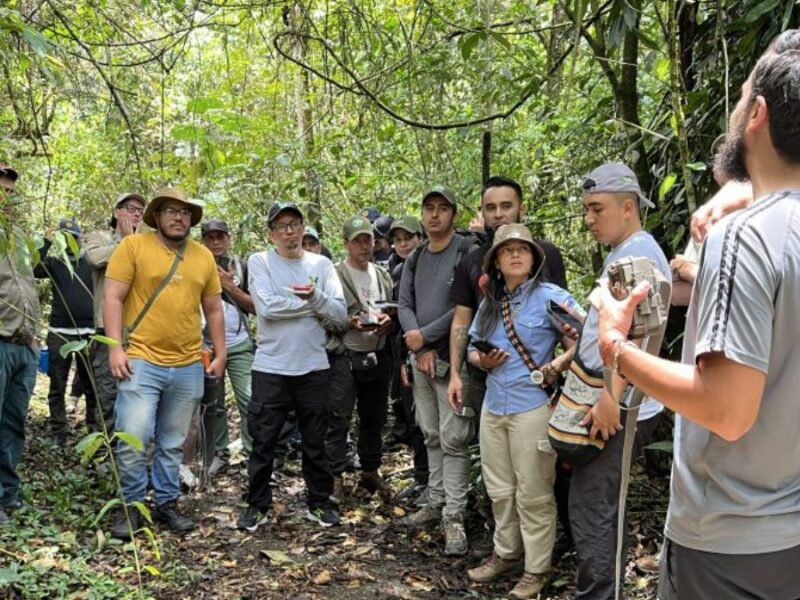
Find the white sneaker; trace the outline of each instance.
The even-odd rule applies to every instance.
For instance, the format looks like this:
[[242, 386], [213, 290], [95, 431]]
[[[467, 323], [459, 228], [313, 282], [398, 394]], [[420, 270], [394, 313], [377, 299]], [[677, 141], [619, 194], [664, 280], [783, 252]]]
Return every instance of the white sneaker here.
[[181, 484], [189, 489], [193, 489], [198, 487], [200, 482], [199, 478], [194, 474], [189, 466], [182, 463], [179, 468], [179, 479]]

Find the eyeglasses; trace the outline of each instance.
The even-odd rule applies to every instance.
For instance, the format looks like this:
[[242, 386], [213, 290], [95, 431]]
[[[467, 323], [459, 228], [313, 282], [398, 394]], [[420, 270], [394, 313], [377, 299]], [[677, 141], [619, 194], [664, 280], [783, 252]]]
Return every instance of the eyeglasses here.
[[144, 208], [133, 204], [125, 204], [118, 208], [124, 209], [130, 214], [135, 214], [142, 215], [144, 211]]
[[276, 224], [272, 226], [273, 230], [281, 233], [285, 233], [291, 230], [296, 231], [304, 228], [303, 221], [297, 220], [291, 222]]
[[176, 208], [169, 207], [158, 210], [169, 218], [173, 218], [179, 216], [182, 218], [186, 218], [190, 217], [192, 213], [191, 209], [185, 208]]

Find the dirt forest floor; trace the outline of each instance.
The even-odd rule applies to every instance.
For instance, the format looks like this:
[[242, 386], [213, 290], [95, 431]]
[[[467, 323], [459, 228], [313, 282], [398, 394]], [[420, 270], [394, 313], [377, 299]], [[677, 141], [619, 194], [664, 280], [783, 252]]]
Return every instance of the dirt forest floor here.
[[[75, 446], [84, 434], [82, 404], [70, 415], [74, 429], [67, 448], [56, 448], [47, 439], [46, 377], [41, 378], [31, 405], [27, 445], [21, 469], [25, 507], [13, 514], [13, 525], [0, 530], [0, 599], [45, 599], [156, 598], [166, 600], [191, 599], [321, 599], [356, 600], [382, 598], [411, 599], [504, 598], [513, 585], [513, 578], [484, 586], [467, 582], [466, 570], [482, 560], [473, 553], [460, 559], [442, 556], [443, 538], [438, 528], [411, 530], [400, 521], [414, 507], [398, 497], [413, 482], [409, 453], [402, 448], [387, 454], [384, 464], [385, 492], [365, 502], [350, 494], [343, 508], [341, 526], [323, 529], [305, 519], [304, 489], [298, 461], [289, 461], [275, 481], [275, 505], [268, 525], [251, 534], [234, 529], [244, 487], [243, 464], [231, 466], [213, 481], [213, 490], [188, 494], [180, 501], [199, 526], [190, 535], [175, 535], [153, 525], [154, 540], [142, 536], [138, 547], [140, 582], [132, 545], [108, 538], [108, 518], [95, 522], [107, 501], [116, 496], [112, 475], [83, 464]], [[655, 599], [656, 575], [650, 570], [660, 542], [668, 495], [667, 469], [663, 459], [657, 474], [636, 473], [630, 493], [631, 543], [626, 572], [626, 598]], [[559, 528], [551, 581], [540, 598], [564, 599], [571, 598], [575, 559], [568, 539]], [[488, 536], [475, 501], [468, 517], [468, 532], [475, 545], [487, 547]], [[349, 474], [345, 483], [355, 486], [356, 474]], [[232, 411], [232, 439], [236, 438], [235, 416]]]

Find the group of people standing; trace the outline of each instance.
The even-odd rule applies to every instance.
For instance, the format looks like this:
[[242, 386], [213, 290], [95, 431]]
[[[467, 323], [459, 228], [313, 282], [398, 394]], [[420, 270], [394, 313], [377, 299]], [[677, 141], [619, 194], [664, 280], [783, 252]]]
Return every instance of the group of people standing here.
[[[624, 301], [612, 296], [603, 282], [610, 264], [627, 257], [646, 258], [671, 282], [670, 264], [654, 238], [643, 229], [640, 210], [652, 206], [630, 168], [616, 162], [600, 165], [579, 186], [587, 229], [609, 252], [585, 311], [568, 291], [560, 250], [527, 230], [522, 189], [513, 179], [492, 176], [482, 186], [478, 234], [455, 231], [460, 202], [448, 187], [434, 186], [421, 198], [420, 215], [381, 221], [369, 210], [344, 221], [341, 234], [346, 256], [334, 266], [297, 203], [275, 202], [266, 215], [271, 248], [252, 254], [245, 263], [230, 257], [230, 230], [220, 218], [203, 222], [200, 243], [189, 239], [190, 229], [203, 221], [203, 206], [175, 187], [162, 189], [148, 202], [139, 194], [124, 194], [114, 204], [111, 231], [87, 235], [84, 244], [88, 268], [71, 266], [64, 304], [94, 297], [93, 319], [52, 310], [50, 347], [100, 334], [110, 343], [92, 343], [92, 363], [97, 410], [90, 425], [135, 435], [144, 446], [117, 439], [116, 451], [125, 503], [144, 502], [149, 482], [153, 488], [153, 518], [180, 532], [193, 528], [192, 520], [177, 507], [183, 451], [193, 418], [203, 396], [216, 452], [227, 444], [223, 382], [226, 371], [237, 397], [248, 468], [247, 508], [238, 516], [237, 528], [253, 532], [270, 518], [274, 461], [289, 421], [299, 429], [309, 519], [325, 528], [339, 523], [338, 507], [345, 498], [346, 445], [354, 411], [358, 413], [357, 447], [361, 471], [355, 492], [369, 496], [381, 490], [382, 436], [391, 389], [397, 398], [395, 417], [410, 420], [420, 494], [418, 510], [404, 519], [408, 527], [442, 526], [446, 556], [465, 556], [470, 545], [465, 529], [471, 445], [477, 429], [483, 479], [494, 517], [493, 553], [466, 574], [476, 584], [518, 574], [510, 598], [536, 598], [548, 582], [558, 515], [563, 514], [576, 549], [576, 599], [608, 599], [616, 596], [619, 504], [619, 489], [629, 465], [623, 464], [623, 435], [636, 435], [641, 444], [651, 433], [665, 404], [678, 413], [673, 485], [659, 598], [798, 598], [800, 590], [795, 572], [800, 477], [792, 415], [796, 413], [798, 319], [794, 308], [800, 252], [797, 200], [800, 188], [799, 113], [790, 103], [800, 99], [800, 32], [788, 31], [773, 42], [745, 84], [716, 164], [717, 181], [751, 179], [756, 203], [714, 226], [691, 276], [698, 277], [690, 301], [684, 365], [671, 364], [648, 354], [627, 335], [636, 304], [649, 292], [642, 284]], [[0, 163], [0, 185], [6, 240], [0, 270], [0, 526], [21, 503], [17, 469], [38, 356], [39, 308], [34, 276], [48, 276], [62, 290], [64, 274], [45, 246], [35, 270], [14, 228], [16, 170]], [[547, 432], [555, 402], [582, 411], [587, 440], [598, 450], [594, 459], [562, 469]], [[646, 393], [635, 432], [625, 432], [620, 415], [631, 396], [631, 383]], [[128, 539], [142, 524], [138, 511], [130, 511], [112, 525], [112, 534]], [[54, 434], [64, 422], [56, 398], [65, 385], [60, 378], [50, 404]], [[714, 202], [716, 216], [751, 203]], [[568, 327], [553, 317], [553, 306], [576, 319]], [[77, 224], [64, 222], [61, 230], [78, 238]], [[255, 341], [249, 335], [248, 314], [257, 321]], [[556, 478], [568, 493], [556, 500]], [[143, 447], [154, 446], [152, 466]]]

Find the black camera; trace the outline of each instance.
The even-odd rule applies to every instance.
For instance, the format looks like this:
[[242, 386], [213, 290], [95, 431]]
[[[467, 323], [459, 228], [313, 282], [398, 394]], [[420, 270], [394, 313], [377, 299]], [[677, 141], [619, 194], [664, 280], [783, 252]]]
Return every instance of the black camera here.
[[230, 258], [226, 256], [215, 256], [215, 261], [218, 266], [227, 272], [229, 270], [231, 262]]

